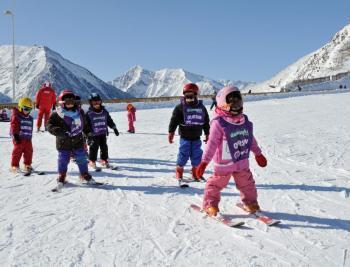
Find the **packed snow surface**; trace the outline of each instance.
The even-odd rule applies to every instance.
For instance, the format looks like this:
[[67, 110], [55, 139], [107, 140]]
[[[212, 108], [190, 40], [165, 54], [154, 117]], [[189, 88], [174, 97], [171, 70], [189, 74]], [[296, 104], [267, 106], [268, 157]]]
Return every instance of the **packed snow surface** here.
[[[188, 189], [179, 189], [173, 176], [178, 146], [178, 137], [173, 145], [167, 144], [167, 130], [172, 108], [137, 110], [136, 135], [126, 134], [126, 112], [116, 112], [111, 115], [122, 133], [118, 138], [111, 133], [108, 140], [109, 146], [110, 162], [119, 166], [119, 171], [105, 170], [100, 173], [92, 173], [95, 179], [108, 184], [96, 188], [79, 185], [77, 168], [74, 163], [70, 163], [68, 179], [73, 185], [63, 189], [63, 193], [53, 193], [49, 190], [55, 186], [57, 158], [54, 137], [46, 133], [35, 133], [33, 138], [34, 148], [34, 168], [45, 171], [47, 175], [26, 177], [9, 173], [10, 158], [12, 143], [8, 136], [9, 123], [2, 123], [0, 129], [1, 172], [0, 195], [0, 266], [350, 266], [350, 124], [348, 118], [350, 111], [350, 93], [303, 96], [299, 97], [245, 102], [245, 112], [254, 123], [254, 133], [268, 160], [267, 168], [259, 168], [251, 156], [251, 168], [255, 177], [261, 207], [269, 216], [283, 221], [279, 226], [269, 227], [244, 215], [234, 205], [240, 198], [233, 181], [223, 191], [220, 206], [222, 212], [247, 223], [241, 228], [230, 228], [189, 209], [191, 203], [201, 204], [205, 183], [191, 183]], [[209, 178], [211, 170], [210, 166], [205, 176]]]

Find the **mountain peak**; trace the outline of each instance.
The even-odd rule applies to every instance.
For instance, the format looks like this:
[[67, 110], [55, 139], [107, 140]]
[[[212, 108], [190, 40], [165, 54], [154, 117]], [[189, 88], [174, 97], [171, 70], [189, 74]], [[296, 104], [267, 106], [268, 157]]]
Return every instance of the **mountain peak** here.
[[227, 82], [234, 84], [240, 88], [242, 88], [249, 83], [239, 82], [238, 84], [234, 81], [225, 81], [225, 83], [205, 77], [201, 75], [195, 74], [187, 71], [182, 68], [165, 68], [155, 71], [150, 71], [143, 69], [139, 66], [135, 66], [130, 69], [123, 75], [118, 77], [111, 82], [111, 84], [121, 89], [122, 91], [127, 92], [137, 97], [175, 96], [182, 95], [182, 88], [186, 83], [193, 82], [197, 84], [200, 88], [201, 94], [210, 94], [224, 87]]
[[255, 92], [262, 92], [288, 90], [299, 90], [303, 89], [308, 90], [312, 87], [316, 89], [324, 87], [328, 89], [333, 89], [337, 88], [341, 85], [346, 85], [346, 82], [336, 81], [338, 76], [342, 77], [346, 76], [350, 77], [350, 23], [349, 23], [336, 33], [329, 42], [317, 50], [301, 58], [281, 71], [269, 80], [263, 82], [245, 89]]
[[[85, 68], [71, 62], [63, 57], [58, 53], [45, 46], [36, 45], [30, 46], [16, 46], [17, 81], [16, 88], [16, 98], [25, 96], [34, 98], [37, 91], [40, 86], [45, 80], [49, 80], [53, 85], [57, 92], [65, 88], [71, 88], [83, 98], [87, 98], [91, 92], [98, 92], [104, 98], [121, 97], [125, 97], [129, 96], [113, 86], [110, 85], [98, 78]], [[0, 93], [12, 97], [12, 79], [11, 54], [9, 46], [0, 46], [0, 73], [2, 73], [0, 80], [1, 87]]]
[[131, 68], [129, 69], [131, 70], [138, 71], [142, 71], [143, 69], [144, 68], [140, 65], [136, 65]]

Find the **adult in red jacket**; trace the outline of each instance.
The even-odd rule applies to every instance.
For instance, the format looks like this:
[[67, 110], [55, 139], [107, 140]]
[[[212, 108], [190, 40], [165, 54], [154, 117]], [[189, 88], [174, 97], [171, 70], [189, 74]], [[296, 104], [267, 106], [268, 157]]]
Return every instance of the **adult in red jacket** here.
[[46, 131], [46, 124], [49, 118], [51, 111], [54, 107], [56, 103], [56, 94], [54, 90], [49, 82], [45, 82], [41, 87], [37, 93], [36, 98], [36, 108], [39, 109], [37, 121], [37, 131], [40, 131], [40, 128], [42, 124], [42, 120], [44, 116], [45, 128]]

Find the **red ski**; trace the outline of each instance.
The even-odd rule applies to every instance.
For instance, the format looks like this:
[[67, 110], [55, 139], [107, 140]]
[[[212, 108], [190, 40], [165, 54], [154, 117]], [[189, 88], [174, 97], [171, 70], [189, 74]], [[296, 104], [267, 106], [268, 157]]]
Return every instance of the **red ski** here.
[[[232, 227], [238, 227], [244, 225], [244, 222], [242, 221], [234, 221], [226, 217], [226, 216], [219, 213], [218, 214], [218, 215], [214, 217], [210, 216], [205, 216], [211, 218], [221, 223], [222, 223], [227, 226]], [[205, 211], [197, 205], [193, 204], [190, 205], [190, 206], [192, 209], [205, 214]]]
[[282, 222], [279, 220], [274, 219], [268, 216], [261, 211], [258, 211], [254, 213], [250, 213], [248, 212], [244, 209], [244, 205], [242, 203], [238, 203], [235, 205], [250, 215], [254, 218], [263, 223], [269, 226], [277, 225], [278, 224]]

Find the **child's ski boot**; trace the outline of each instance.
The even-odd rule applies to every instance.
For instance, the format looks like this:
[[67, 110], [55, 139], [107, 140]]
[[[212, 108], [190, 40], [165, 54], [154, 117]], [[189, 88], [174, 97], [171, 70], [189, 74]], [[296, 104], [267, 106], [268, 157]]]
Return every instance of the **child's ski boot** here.
[[250, 204], [245, 204], [243, 205], [243, 209], [247, 212], [252, 214], [256, 212], [260, 211], [260, 207], [258, 203], [254, 203]]
[[212, 206], [208, 206], [210, 207], [205, 208], [205, 212], [206, 212], [208, 216], [212, 217], [216, 217], [219, 211], [218, 207]]
[[14, 173], [21, 173], [21, 171], [19, 167], [17, 166], [11, 166], [10, 169], [11, 172]]
[[23, 170], [23, 174], [24, 176], [28, 176], [32, 174], [31, 173], [35, 170], [29, 165], [25, 165]]
[[80, 180], [82, 184], [86, 184], [91, 185], [97, 184], [96, 182], [89, 173], [85, 173], [80, 175]]
[[89, 161], [88, 166], [89, 164], [89, 167], [93, 169], [97, 172], [101, 171], [101, 168], [99, 167], [97, 167], [96, 162], [92, 161]]
[[102, 167], [107, 168], [111, 168], [111, 166], [107, 160], [100, 160], [100, 163]]
[[57, 179], [57, 183], [56, 187], [51, 190], [53, 192], [61, 192], [63, 187], [64, 187], [64, 184], [67, 183], [65, 179], [66, 178], [66, 174], [64, 173], [60, 173]]

